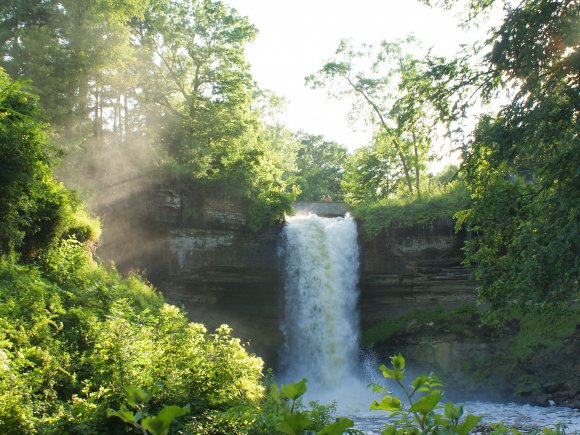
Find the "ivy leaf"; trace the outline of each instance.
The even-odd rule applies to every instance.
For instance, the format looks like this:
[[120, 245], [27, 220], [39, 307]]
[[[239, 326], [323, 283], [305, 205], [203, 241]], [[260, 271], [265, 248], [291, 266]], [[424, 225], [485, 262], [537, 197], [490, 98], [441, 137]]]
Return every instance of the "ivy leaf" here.
[[285, 434], [292, 435], [302, 435], [302, 433], [310, 424], [309, 419], [302, 413], [297, 413], [295, 414], [288, 414], [284, 416], [284, 421], [276, 425], [275, 429]]
[[281, 388], [281, 391], [284, 397], [291, 400], [295, 400], [304, 394], [307, 390], [306, 383], [308, 379], [304, 378], [302, 380], [296, 383], [283, 385]]

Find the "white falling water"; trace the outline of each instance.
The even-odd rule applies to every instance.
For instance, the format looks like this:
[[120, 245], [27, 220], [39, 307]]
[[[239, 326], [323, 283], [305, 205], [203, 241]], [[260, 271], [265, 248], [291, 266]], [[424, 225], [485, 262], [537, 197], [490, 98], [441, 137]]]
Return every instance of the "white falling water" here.
[[[352, 383], [362, 386], [363, 382], [358, 380], [358, 321], [357, 314], [358, 250], [356, 225], [352, 217], [324, 218], [311, 214], [307, 216], [289, 217], [283, 233], [284, 243], [283, 250], [285, 269], [285, 316], [282, 328], [285, 338], [285, 345], [281, 359], [283, 367], [282, 381], [295, 382], [304, 377], [308, 378], [309, 399], [324, 400], [327, 396], [340, 401], [340, 390], [348, 388], [352, 391]], [[365, 401], [366, 408], [370, 402]]]
[[[369, 434], [381, 434], [386, 414], [368, 410], [370, 403], [380, 397], [372, 394], [366, 386], [368, 380], [377, 380], [371, 369], [363, 374], [359, 369], [357, 304], [358, 254], [356, 224], [349, 215], [343, 218], [323, 218], [312, 215], [289, 217], [283, 233], [283, 250], [285, 277], [285, 318], [282, 327], [286, 339], [281, 359], [284, 367], [280, 382], [297, 382], [304, 377], [309, 379], [306, 399], [328, 404], [336, 400], [339, 415], [348, 415], [354, 419], [358, 428]], [[559, 422], [567, 424], [569, 433], [580, 433], [579, 412], [572, 409], [562, 408], [543, 408], [510, 404], [497, 404], [482, 402], [466, 402], [465, 407], [468, 412], [482, 416], [484, 425], [503, 420], [506, 424], [524, 428], [551, 426]]]

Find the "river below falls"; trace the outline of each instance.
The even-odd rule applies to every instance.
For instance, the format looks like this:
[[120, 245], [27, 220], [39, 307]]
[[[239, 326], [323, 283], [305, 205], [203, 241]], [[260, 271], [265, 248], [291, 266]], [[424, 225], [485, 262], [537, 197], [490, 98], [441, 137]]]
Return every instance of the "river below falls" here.
[[[464, 415], [468, 413], [483, 416], [479, 426], [488, 426], [494, 423], [503, 422], [506, 427], [514, 427], [526, 431], [546, 427], [554, 427], [557, 423], [566, 425], [566, 434], [580, 434], [580, 411], [563, 407], [541, 407], [509, 403], [504, 404], [479, 401], [464, 402]], [[348, 415], [355, 423], [355, 427], [368, 435], [380, 434], [386, 420], [386, 413], [378, 411], [369, 411], [355, 415]]]

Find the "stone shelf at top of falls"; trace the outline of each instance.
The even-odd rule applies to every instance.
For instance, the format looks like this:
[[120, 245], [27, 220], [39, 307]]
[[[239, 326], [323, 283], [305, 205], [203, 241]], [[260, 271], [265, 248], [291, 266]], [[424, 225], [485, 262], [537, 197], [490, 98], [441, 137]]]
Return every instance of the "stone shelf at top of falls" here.
[[349, 208], [347, 204], [339, 202], [334, 202], [316, 201], [314, 202], [295, 202], [293, 205], [294, 210], [297, 215], [301, 215], [311, 213], [321, 217], [325, 217], [329, 218], [336, 217], [344, 217], [349, 212]]

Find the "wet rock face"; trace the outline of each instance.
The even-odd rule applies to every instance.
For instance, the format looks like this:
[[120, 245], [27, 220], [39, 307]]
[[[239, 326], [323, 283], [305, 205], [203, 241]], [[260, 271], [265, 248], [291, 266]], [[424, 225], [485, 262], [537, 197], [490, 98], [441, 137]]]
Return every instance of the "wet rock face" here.
[[276, 354], [281, 337], [278, 325], [279, 313], [279, 282], [277, 245], [280, 227], [273, 227], [258, 233], [251, 232], [246, 225], [243, 201], [222, 191], [202, 194], [185, 190], [178, 193], [169, 189], [161, 189], [158, 197], [155, 218], [159, 228], [163, 228], [165, 242], [159, 256], [163, 266], [164, 274], [157, 284], [163, 291], [168, 301], [179, 306], [184, 306], [192, 320], [202, 322], [211, 330], [225, 322], [234, 329], [236, 335], [249, 344], [250, 350], [259, 354], [271, 365], [275, 364]]
[[462, 257], [461, 249], [466, 238], [466, 233], [455, 234], [452, 219], [440, 219], [431, 224], [404, 228], [393, 228], [387, 233], [383, 232], [376, 236], [368, 236], [362, 231], [359, 236], [361, 258], [360, 299], [361, 319], [364, 327], [384, 318], [388, 315], [400, 315], [412, 310], [435, 307], [450, 308], [475, 299], [475, 291], [476, 283], [470, 279], [471, 272], [461, 265]]

